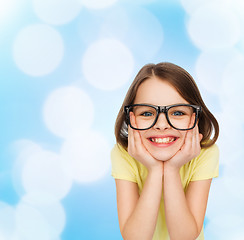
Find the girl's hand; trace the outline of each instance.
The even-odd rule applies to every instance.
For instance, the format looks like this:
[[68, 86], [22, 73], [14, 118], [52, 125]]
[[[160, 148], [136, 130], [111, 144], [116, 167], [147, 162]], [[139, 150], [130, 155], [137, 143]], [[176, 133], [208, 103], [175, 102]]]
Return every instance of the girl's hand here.
[[[149, 153], [145, 147], [142, 142], [141, 137], [138, 130], [135, 130], [128, 126], [128, 151], [129, 155], [136, 159], [138, 161], [142, 163], [148, 170], [149, 171], [154, 169], [158, 169], [161, 167], [162, 171], [163, 169], [163, 162], [157, 160]], [[130, 116], [130, 118], [133, 125], [134, 126], [136, 126], [135, 117], [133, 113], [131, 111]]]
[[184, 143], [180, 150], [170, 159], [164, 163], [164, 167], [167, 168], [171, 168], [179, 170], [182, 166], [191, 160], [199, 155], [201, 150], [200, 142], [203, 136], [203, 135], [199, 133], [198, 125], [196, 123], [196, 126], [192, 129], [187, 131]]

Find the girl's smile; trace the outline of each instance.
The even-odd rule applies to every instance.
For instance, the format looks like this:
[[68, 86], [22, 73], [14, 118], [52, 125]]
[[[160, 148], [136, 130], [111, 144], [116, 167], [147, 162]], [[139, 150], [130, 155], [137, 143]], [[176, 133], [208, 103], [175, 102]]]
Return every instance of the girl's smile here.
[[[164, 161], [168, 160], [173, 157], [176, 153], [182, 146], [184, 142], [187, 131], [180, 131], [175, 129], [170, 126], [168, 122], [164, 113], [161, 113], [158, 118], [156, 124], [151, 128], [147, 130], [139, 131], [141, 138], [143, 144], [152, 156], [158, 160]], [[135, 104], [150, 104], [162, 106], [166, 106], [179, 103], [188, 104], [188, 102], [179, 94], [175, 88], [165, 81], [155, 77], [146, 80], [139, 86], [134, 103]]]
[[174, 143], [176, 140], [177, 142], [178, 137], [166, 135], [162, 136], [164, 135], [160, 135], [156, 136], [152, 136], [147, 139], [155, 146], [160, 147], [167, 147]]

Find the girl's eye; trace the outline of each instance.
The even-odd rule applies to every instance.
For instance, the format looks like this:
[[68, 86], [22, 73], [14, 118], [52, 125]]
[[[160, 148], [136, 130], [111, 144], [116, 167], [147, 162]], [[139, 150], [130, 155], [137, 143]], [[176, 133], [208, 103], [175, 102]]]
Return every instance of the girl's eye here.
[[147, 117], [152, 116], [154, 115], [150, 112], [145, 112], [140, 115]]
[[174, 116], [180, 116], [185, 115], [183, 112], [179, 111], [176, 111], [171, 114]]

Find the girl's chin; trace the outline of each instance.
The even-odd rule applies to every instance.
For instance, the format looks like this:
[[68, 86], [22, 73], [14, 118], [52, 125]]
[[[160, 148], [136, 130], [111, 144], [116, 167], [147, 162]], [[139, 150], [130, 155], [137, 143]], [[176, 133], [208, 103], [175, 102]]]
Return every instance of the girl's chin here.
[[167, 161], [173, 157], [173, 155], [166, 156], [162, 157], [163, 156], [158, 156], [152, 155], [153, 157], [159, 161], [165, 162], [166, 161]]
[[172, 158], [179, 150], [182, 147], [183, 143], [178, 141], [177, 144], [168, 147], [160, 148], [155, 148], [155, 146], [148, 145], [148, 142], [144, 145], [150, 154], [156, 159], [160, 161], [166, 161]]
[[168, 160], [172, 158], [176, 153], [178, 151], [173, 151], [172, 153], [172, 151], [167, 153], [165, 152], [166, 153], [160, 152], [152, 152], [150, 153], [153, 157], [159, 161], [163, 161], [163, 162]]

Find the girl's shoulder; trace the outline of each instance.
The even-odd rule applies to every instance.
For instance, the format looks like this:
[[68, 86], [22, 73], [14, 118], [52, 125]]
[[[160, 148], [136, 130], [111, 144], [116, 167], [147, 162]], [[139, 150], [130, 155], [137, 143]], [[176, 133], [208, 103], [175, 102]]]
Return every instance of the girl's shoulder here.
[[218, 157], [219, 155], [219, 148], [217, 144], [216, 143], [211, 146], [207, 148], [202, 148], [200, 153], [198, 157], [196, 158], [203, 158], [212, 156], [214, 157]]
[[217, 177], [219, 174], [219, 149], [216, 143], [208, 148], [203, 148], [198, 156], [188, 163], [186, 167], [188, 168], [188, 174], [191, 180], [191, 181], [202, 180]]
[[113, 163], [122, 164], [126, 164], [132, 166], [133, 168], [137, 168], [138, 163], [134, 158], [129, 155], [128, 151], [119, 144], [115, 144], [111, 151], [111, 155], [112, 165]]
[[129, 154], [128, 155], [128, 151], [125, 149], [119, 144], [115, 144], [111, 151], [111, 156], [114, 157], [112, 156], [117, 157], [124, 157], [129, 159], [132, 160]]
[[112, 175], [114, 178], [128, 180], [134, 182], [138, 182], [138, 179], [140, 179], [140, 176], [146, 171], [144, 166], [135, 159], [129, 155], [128, 151], [118, 144], [115, 144], [115, 145], [111, 151], [111, 157], [112, 171]]

